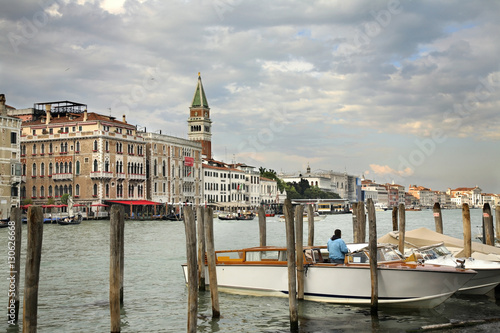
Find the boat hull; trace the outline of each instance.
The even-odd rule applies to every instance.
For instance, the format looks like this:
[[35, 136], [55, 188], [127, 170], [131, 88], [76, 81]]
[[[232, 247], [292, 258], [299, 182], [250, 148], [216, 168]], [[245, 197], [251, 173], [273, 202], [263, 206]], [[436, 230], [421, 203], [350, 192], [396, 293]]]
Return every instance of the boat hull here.
[[[424, 265], [413, 269], [402, 269], [386, 267], [378, 269], [378, 289], [379, 305], [386, 307], [423, 308], [432, 308], [442, 303], [474, 276], [474, 273], [455, 270], [451, 269], [445, 270], [424, 269]], [[308, 267], [304, 279], [304, 296], [305, 300], [333, 303], [364, 305], [371, 305], [371, 286], [370, 269], [366, 266], [317, 264]], [[286, 265], [216, 265], [217, 278], [219, 290], [241, 294], [267, 296], [276, 296], [287, 297], [288, 291], [288, 269]], [[183, 265], [184, 275], [187, 283], [187, 266]]]

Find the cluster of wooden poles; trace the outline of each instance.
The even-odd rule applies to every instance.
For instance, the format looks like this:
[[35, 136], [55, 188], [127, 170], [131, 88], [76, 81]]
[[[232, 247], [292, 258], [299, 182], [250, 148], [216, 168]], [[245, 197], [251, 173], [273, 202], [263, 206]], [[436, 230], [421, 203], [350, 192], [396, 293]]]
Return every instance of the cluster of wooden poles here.
[[[42, 250], [43, 230], [43, 212], [40, 206], [31, 206], [28, 210], [27, 250], [25, 268], [25, 280], [23, 306], [22, 333], [33, 333], [37, 331], [37, 312], [39, 276]], [[111, 209], [110, 226], [110, 291], [109, 295], [111, 324], [110, 333], [120, 332], [120, 310], [123, 305], [124, 248], [124, 210], [122, 205], [113, 205]], [[19, 285], [21, 265], [20, 265], [22, 233], [21, 212], [19, 208], [12, 208], [9, 226], [9, 252], [10, 280], [9, 291], [8, 324], [13, 325], [18, 324], [19, 304]]]

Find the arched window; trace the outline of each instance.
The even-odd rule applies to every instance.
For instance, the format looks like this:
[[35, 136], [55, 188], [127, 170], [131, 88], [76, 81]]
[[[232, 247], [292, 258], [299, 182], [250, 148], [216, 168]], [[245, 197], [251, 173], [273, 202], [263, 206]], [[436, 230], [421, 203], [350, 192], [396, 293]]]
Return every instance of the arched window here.
[[58, 186], [55, 186], [54, 190], [55, 188], [55, 197], [59, 197], [59, 191]]
[[64, 193], [67, 194], [68, 194], [68, 186], [66, 185], [64, 185]]
[[32, 168], [32, 176], [36, 176], [37, 172], [36, 174], [36, 163], [33, 163]]
[[68, 173], [69, 172], [68, 169], [68, 164], [66, 161], [64, 164], [64, 173]]
[[59, 187], [59, 191], [61, 197], [64, 193], [63, 190], [63, 186], [61, 185]]
[[153, 173], [154, 171], [154, 176], [157, 176], [157, 161], [155, 158], [154, 163], [154, 168]]
[[93, 149], [95, 151], [99, 150], [98, 149], [98, 145], [97, 140], [94, 140]]
[[55, 163], [56, 167], [56, 172], [54, 173], [59, 174], [59, 164], [57, 163]]
[[68, 194], [71, 195], [72, 195], [72, 187], [71, 183], [68, 187]]
[[80, 143], [78, 140], [76, 143], [76, 152], [79, 152], [80, 150]]
[[27, 187], [23, 186], [21, 188], [21, 197], [24, 198], [26, 197], [26, 188]]
[[93, 165], [93, 171], [96, 172], [98, 171], [98, 164], [97, 159], [95, 159]]
[[53, 190], [52, 185], [49, 185], [48, 190], [48, 196], [51, 197], [52, 197], [53, 193]]
[[51, 163], [49, 163], [48, 174], [50, 176], [52, 176], [53, 170], [53, 164]]
[[42, 161], [40, 169], [40, 176], [44, 176], [45, 174], [45, 165]]
[[166, 163], [167, 162], [163, 161], [162, 170], [162, 174], [165, 178], [166, 174]]
[[24, 176], [26, 176], [26, 164], [23, 163], [23, 167], [22, 174]]
[[98, 188], [97, 184], [94, 184], [93, 189], [93, 195], [96, 196], [97, 196], [98, 192]]
[[75, 195], [78, 196], [80, 195], [80, 187], [78, 183], [75, 187]]
[[72, 162], [70, 161], [68, 165], [69, 165], [68, 170], [69, 173], [72, 173]]
[[44, 186], [41, 186], [40, 189], [40, 197], [44, 197], [45, 195], [45, 193]]
[[49, 145], [49, 154], [52, 154], [53, 152], [53, 146], [51, 142]]
[[60, 162], [59, 169], [60, 169], [60, 173], [64, 173], [64, 166], [63, 162]]
[[105, 144], [105, 150], [108, 151], [109, 151], [109, 143], [106, 139]]
[[109, 197], [109, 184], [106, 184], [105, 189], [105, 196], [108, 197]]
[[110, 171], [109, 168], [109, 160], [106, 160], [105, 163], [104, 170], [105, 172], [109, 172]]
[[33, 186], [32, 189], [32, 197], [36, 197], [37, 196], [36, 193], [37, 195], [36, 190], [36, 186]]
[[68, 150], [68, 144], [67, 141], [64, 145], [64, 152], [66, 152], [67, 154]]
[[34, 155], [36, 155], [37, 151], [37, 147], [36, 144], [33, 144], [32, 153]]
[[44, 154], [45, 152], [45, 148], [44, 144], [41, 144], [41, 154]]
[[76, 161], [76, 174], [79, 175], [80, 173], [80, 161]]

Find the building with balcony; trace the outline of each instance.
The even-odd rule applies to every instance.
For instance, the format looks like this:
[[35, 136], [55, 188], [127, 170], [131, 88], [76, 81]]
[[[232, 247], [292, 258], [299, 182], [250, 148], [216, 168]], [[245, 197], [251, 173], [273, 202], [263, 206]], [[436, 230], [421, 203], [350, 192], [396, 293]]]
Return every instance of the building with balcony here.
[[20, 186], [22, 179], [22, 169], [20, 161], [20, 140], [21, 120], [8, 115], [8, 109], [13, 110], [14, 108], [7, 106], [4, 94], [0, 94], [0, 129], [2, 133], [0, 141], [0, 219], [8, 219], [10, 216], [10, 211], [12, 207], [20, 206]]
[[109, 116], [88, 112], [86, 105], [67, 101], [39, 103], [34, 105], [32, 118], [22, 123], [20, 155], [22, 166], [22, 176], [26, 179], [21, 188], [21, 197], [31, 199], [34, 204], [46, 204], [51, 197], [57, 202], [65, 193], [71, 195], [76, 203], [84, 204], [95, 203], [102, 203], [107, 200], [146, 200], [146, 148], [144, 139], [134, 125], [128, 124], [124, 115], [121, 121]]

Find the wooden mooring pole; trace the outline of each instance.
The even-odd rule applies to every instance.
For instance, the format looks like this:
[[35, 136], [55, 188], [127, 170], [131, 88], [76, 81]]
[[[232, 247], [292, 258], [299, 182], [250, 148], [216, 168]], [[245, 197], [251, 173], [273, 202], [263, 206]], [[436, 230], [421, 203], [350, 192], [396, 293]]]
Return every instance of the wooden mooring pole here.
[[206, 283], [205, 278], [206, 280], [205, 274], [206, 270], [205, 261], [205, 253], [206, 249], [205, 242], [205, 238], [204, 215], [204, 209], [201, 205], [197, 209], [197, 215], [196, 213], [197, 221], [197, 225], [198, 257], [197, 255], [198, 263], [198, 287], [200, 291], [205, 291]]
[[397, 231], [398, 229], [398, 207], [396, 206], [394, 206], [392, 210], [392, 229], [393, 231]]
[[10, 220], [8, 223], [8, 252], [7, 261], [10, 269], [9, 280], [9, 287], [8, 294], [9, 298], [8, 307], [8, 325], [14, 325], [18, 322], [19, 308], [19, 295], [20, 291], [19, 287], [20, 275], [21, 248], [22, 232], [21, 212], [19, 208], [16, 207], [11, 209]]
[[357, 224], [359, 229], [358, 234], [360, 244], [361, 243], [365, 243], [366, 237], [366, 221], [365, 206], [363, 202], [359, 203], [358, 202], [357, 211]]
[[368, 217], [369, 225], [369, 252], [371, 284], [371, 314], [376, 316], [378, 309], [378, 282], [377, 259], [377, 242], [376, 219], [376, 215], [373, 201], [370, 197], [367, 202]]
[[120, 205], [112, 205], [111, 209], [110, 224], [110, 273], [109, 277], [110, 281], [110, 289], [109, 296], [110, 308], [111, 326], [110, 331], [111, 333], [120, 332], [121, 328], [120, 322], [121, 322], [120, 310], [123, 291], [122, 261], [123, 261], [122, 253], [124, 230], [124, 208]]
[[353, 243], [360, 243], [359, 236], [359, 231], [357, 215], [357, 208], [358, 204], [359, 203], [356, 202], [352, 203], [352, 213], [353, 233]]
[[493, 225], [493, 220], [489, 203], [485, 203], [483, 206], [483, 220], [484, 228], [485, 244], [489, 245], [494, 246], [495, 243]]
[[43, 215], [42, 208], [38, 206], [31, 206], [28, 210], [27, 250], [25, 268], [25, 282], [23, 308], [23, 324], [22, 333], [31, 333], [37, 331], [37, 314], [38, 294], [39, 276], [41, 256], [43, 235]]
[[184, 210], [184, 220], [186, 240], [187, 275], [188, 285], [188, 312], [187, 333], [193, 333], [197, 331], [197, 320], [198, 298], [198, 279], [197, 268], [196, 237], [196, 225], [193, 212], [191, 207], [187, 206]]
[[499, 239], [500, 241], [500, 205], [497, 204], [496, 206], [495, 213], [495, 229], [496, 239]]
[[304, 299], [304, 278], [303, 241], [303, 215], [304, 207], [301, 205], [297, 205], [295, 211], [295, 220], [296, 242], [295, 240], [296, 248], [296, 254], [297, 276], [297, 297], [300, 301]]
[[290, 322], [290, 327], [291, 331], [298, 331], [298, 307], [296, 291], [296, 275], [295, 244], [294, 221], [294, 213], [290, 199], [285, 199], [284, 210], [286, 230], [287, 256], [288, 270], [288, 282], [289, 300]]
[[435, 222], [435, 229], [437, 233], [443, 234], [443, 225], [441, 208], [439, 202], [435, 202], [434, 206], [433, 207], [433, 214]]
[[464, 256], [467, 258], [471, 257], [472, 252], [471, 249], [471, 225], [470, 212], [469, 207], [467, 203], [464, 203], [462, 206], [463, 231], [464, 237]]
[[399, 241], [398, 248], [400, 252], [404, 254], [405, 231], [405, 205], [401, 203], [398, 208], [399, 222]]
[[308, 204], [307, 206], [308, 212], [308, 246], [313, 246], [314, 244], [314, 208], [312, 204]]
[[212, 318], [219, 318], [220, 314], [217, 279], [216, 266], [216, 262], [214, 241], [213, 222], [213, 209], [209, 207], [205, 211], [205, 231], [207, 251], [207, 258], [209, 279], [209, 283], [212, 305]]
[[262, 204], [259, 208], [258, 212], [259, 224], [259, 240], [260, 246], [266, 246], [266, 219], [265, 210]]

